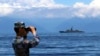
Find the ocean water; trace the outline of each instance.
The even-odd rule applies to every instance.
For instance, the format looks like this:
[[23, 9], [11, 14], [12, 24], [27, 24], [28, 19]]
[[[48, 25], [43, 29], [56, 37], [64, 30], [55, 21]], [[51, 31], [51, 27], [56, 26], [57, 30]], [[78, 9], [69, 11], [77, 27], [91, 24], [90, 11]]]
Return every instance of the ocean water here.
[[[62, 34], [56, 33], [58, 34], [53, 33], [55, 34], [51, 33], [53, 34], [39, 34], [40, 38], [40, 42], [38, 46], [34, 48], [31, 48], [30, 51], [30, 56], [100, 56], [100, 33], [88, 33], [78, 34], [78, 33], [76, 34], [72, 33], [74, 34], [69, 33], [69, 34], [66, 33]], [[0, 56], [15, 56], [14, 53], [12, 46], [12, 44], [11, 46], [14, 36], [10, 35], [3, 35], [5, 36], [0, 36]], [[29, 36], [29, 38], [32, 38], [32, 36]]]

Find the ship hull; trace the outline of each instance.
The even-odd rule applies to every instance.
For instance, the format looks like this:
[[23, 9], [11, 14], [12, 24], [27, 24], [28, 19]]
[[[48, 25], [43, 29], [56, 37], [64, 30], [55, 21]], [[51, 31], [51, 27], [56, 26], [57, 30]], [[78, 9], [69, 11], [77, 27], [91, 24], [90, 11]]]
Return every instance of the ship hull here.
[[70, 31], [72, 32], [68, 31], [70, 32], [66, 31], [58, 31], [61, 33], [85, 33], [82, 31]]

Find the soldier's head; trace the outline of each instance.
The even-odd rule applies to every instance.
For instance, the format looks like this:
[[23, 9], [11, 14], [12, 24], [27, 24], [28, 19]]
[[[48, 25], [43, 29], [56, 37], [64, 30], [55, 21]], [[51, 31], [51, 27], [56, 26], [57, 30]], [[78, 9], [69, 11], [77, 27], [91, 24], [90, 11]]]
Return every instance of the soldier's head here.
[[24, 28], [25, 27], [25, 23], [23, 22], [17, 22], [14, 24], [15, 28]]

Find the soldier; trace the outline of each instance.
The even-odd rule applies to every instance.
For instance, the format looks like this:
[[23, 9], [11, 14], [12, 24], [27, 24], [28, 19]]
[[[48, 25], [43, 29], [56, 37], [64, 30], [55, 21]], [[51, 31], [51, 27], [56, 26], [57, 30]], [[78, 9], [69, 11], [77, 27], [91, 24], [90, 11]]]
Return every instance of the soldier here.
[[[32, 26], [27, 27], [26, 29], [25, 24], [26, 23], [21, 22], [17, 22], [17, 24], [16, 22], [14, 26], [14, 30], [16, 33], [16, 37], [13, 43], [12, 44], [14, 51], [15, 51], [15, 55], [18, 56], [29, 56], [29, 48], [31, 48], [37, 46], [39, 44], [39, 40], [40, 40], [36, 33], [36, 28]], [[34, 36], [34, 37], [31, 41], [27, 40], [27, 36], [28, 32], [31, 32]]]

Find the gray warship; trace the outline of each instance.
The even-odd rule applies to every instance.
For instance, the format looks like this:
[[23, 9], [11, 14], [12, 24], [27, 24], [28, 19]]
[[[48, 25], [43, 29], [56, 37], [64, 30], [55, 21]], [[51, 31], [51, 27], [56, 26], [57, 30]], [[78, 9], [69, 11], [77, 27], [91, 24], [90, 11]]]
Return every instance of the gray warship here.
[[61, 33], [84, 33], [84, 31], [78, 30], [76, 29], [75, 31], [72, 26], [70, 29], [63, 31], [58, 31]]

